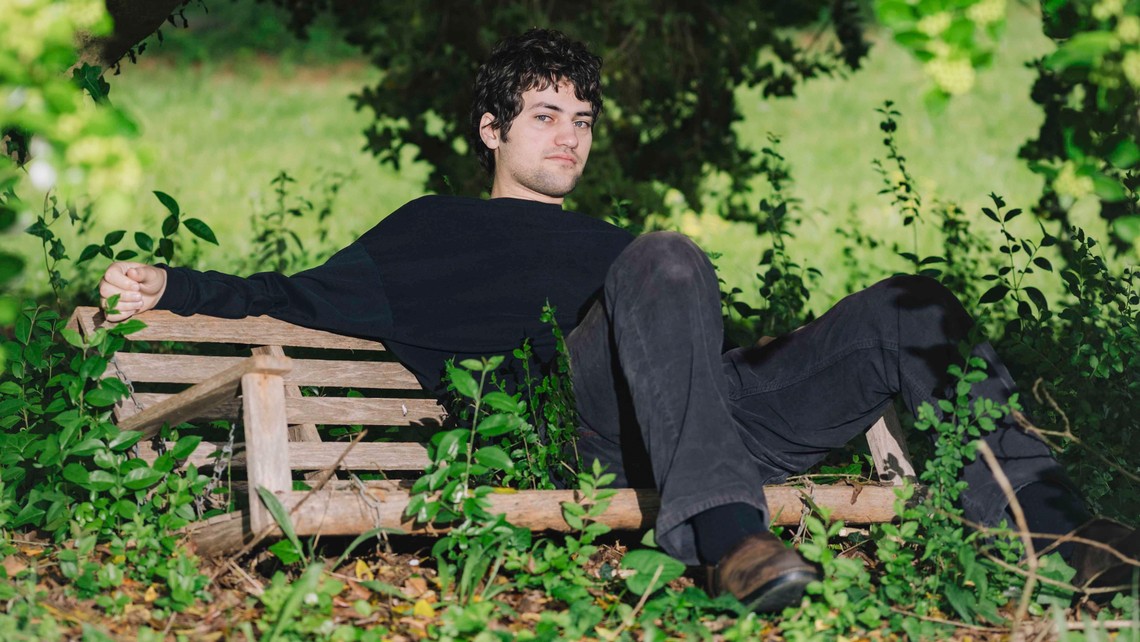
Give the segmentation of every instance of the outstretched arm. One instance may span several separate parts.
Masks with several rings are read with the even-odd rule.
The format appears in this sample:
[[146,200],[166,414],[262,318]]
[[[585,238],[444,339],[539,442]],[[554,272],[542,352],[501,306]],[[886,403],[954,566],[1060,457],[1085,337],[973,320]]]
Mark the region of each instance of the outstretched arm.
[[359,243],[353,243],[333,256],[323,265],[291,276],[270,272],[241,277],[212,271],[202,272],[190,269],[129,263],[115,263],[108,269],[100,286],[104,309],[109,296],[119,293],[118,314],[108,316],[108,320],[119,321],[153,308],[165,309],[181,315],[203,314],[227,318],[267,315],[303,326],[359,336],[382,338],[392,327],[391,311],[384,291],[381,274],[368,251]]

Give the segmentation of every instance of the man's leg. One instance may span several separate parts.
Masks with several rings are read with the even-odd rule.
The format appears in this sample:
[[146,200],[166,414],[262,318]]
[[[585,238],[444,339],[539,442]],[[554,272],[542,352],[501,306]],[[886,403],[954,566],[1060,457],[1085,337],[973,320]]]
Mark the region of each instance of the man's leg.
[[[893,277],[844,299],[816,321],[761,348],[736,349],[724,355],[734,413],[744,431],[743,438],[754,455],[789,473],[801,472],[866,429],[898,395],[913,412],[924,402],[934,403],[952,393],[947,367],[962,360],[957,349],[974,323],[955,297],[936,281],[922,276]],[[1017,428],[1010,418],[985,437],[1016,491],[1041,483],[1060,490],[1061,503],[1074,501],[1062,470],[1043,441]],[[1006,517],[1006,497],[980,457],[964,466],[963,477],[969,486],[960,496],[967,519],[993,526]],[[976,346],[972,353],[986,361],[988,378],[973,387],[973,395],[1005,403],[1016,389],[1009,374],[989,343]],[[1060,514],[1072,511],[1062,505]]]
[[568,338],[576,399],[583,427],[578,451],[586,462],[597,457],[619,476],[618,483],[653,483],[662,497],[656,528],[657,541],[665,551],[690,565],[700,561],[690,518],[719,506],[738,505],[755,510],[757,528],[762,529],[767,509],[761,486],[777,473],[751,458],[732,417],[722,362],[723,326],[716,275],[704,252],[688,239],[676,233],[653,233],[637,238],[615,262],[608,273],[603,298]]

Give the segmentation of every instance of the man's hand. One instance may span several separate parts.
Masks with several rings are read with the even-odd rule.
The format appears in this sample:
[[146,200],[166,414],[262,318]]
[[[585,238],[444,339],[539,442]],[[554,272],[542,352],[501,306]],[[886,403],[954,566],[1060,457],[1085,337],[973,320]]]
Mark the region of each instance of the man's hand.
[[154,308],[164,293],[167,281],[167,276],[165,270],[144,264],[132,262],[115,262],[108,267],[100,283],[99,290],[103,310],[108,311],[108,299],[117,294],[120,298],[115,306],[116,314],[107,314],[107,320],[114,322],[123,321],[137,314]]

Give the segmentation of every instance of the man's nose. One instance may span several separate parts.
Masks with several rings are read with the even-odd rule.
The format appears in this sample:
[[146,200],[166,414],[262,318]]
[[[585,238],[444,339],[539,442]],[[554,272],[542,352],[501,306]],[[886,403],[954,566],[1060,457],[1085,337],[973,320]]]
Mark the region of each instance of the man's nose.
[[556,144],[563,147],[567,147],[572,149],[577,147],[579,142],[578,137],[578,132],[572,122],[566,126],[560,127],[556,137]]

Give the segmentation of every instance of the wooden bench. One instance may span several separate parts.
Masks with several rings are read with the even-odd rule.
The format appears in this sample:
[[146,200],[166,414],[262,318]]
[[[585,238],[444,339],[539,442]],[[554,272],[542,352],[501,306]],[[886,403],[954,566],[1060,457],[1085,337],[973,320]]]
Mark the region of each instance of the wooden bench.
[[[430,463],[421,443],[361,441],[350,448],[345,441],[323,441],[319,426],[440,426],[445,416],[437,401],[425,397],[412,374],[389,356],[378,342],[307,329],[263,316],[232,320],[203,316],[181,317],[159,310],[137,316],[148,327],[127,337],[133,343],[227,344],[248,347],[249,356],[212,356],[119,351],[113,358],[106,375],[120,378],[132,393],[113,408],[118,427],[154,437],[165,423],[172,426],[192,420],[239,419],[244,429],[244,446],[235,447],[229,466],[245,470],[246,508],[202,521],[191,528],[191,537],[202,554],[218,554],[233,550],[265,530],[278,535],[273,519],[254,491],[258,486],[270,490],[291,513],[297,535],[352,535],[383,527],[407,533],[432,532],[429,525],[414,523],[406,517],[409,480],[332,480],[316,492],[292,490],[305,472],[332,468],[409,475]],[[913,472],[892,410],[869,431],[869,443],[882,483],[766,487],[768,501],[776,524],[796,524],[801,518],[807,494],[816,504],[830,507],[834,518],[858,525],[893,519],[894,485]],[[535,530],[567,531],[559,503],[574,500],[575,491],[525,490],[491,496],[494,510],[505,514],[512,523]],[[655,490],[621,489],[600,521],[616,529],[636,530],[652,527],[659,505]],[[110,324],[96,307],[77,307],[69,325],[86,336]],[[214,464],[225,443],[203,442],[186,460],[204,469]],[[158,456],[149,441],[140,441],[140,456],[150,459]],[[322,396],[302,396],[301,387],[318,387]],[[346,396],[347,390],[370,391],[373,397]]]

